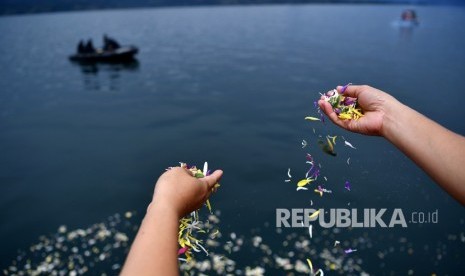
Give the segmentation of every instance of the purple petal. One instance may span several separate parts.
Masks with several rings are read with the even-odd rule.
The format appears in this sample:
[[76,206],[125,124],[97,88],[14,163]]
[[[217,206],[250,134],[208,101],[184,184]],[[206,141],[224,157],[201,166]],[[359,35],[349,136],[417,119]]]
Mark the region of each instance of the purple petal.
[[306,159],[311,162],[313,160],[312,156],[308,153],[307,152]]
[[318,169],[316,169],[312,175],[312,178],[315,178],[319,176],[320,174],[320,170]]
[[345,189],[348,189],[346,190],[351,191],[351,187],[349,181],[346,181],[345,184]]
[[341,90],[341,94],[344,93],[348,86],[352,84],[353,83],[349,83],[345,85],[344,85]]
[[317,108],[318,108],[318,104],[317,101],[314,101],[314,107]]
[[178,255],[179,255],[183,254],[187,251],[188,247],[182,247],[184,248],[180,248],[178,251]]
[[337,115],[339,115],[341,111],[339,108],[335,108],[334,111]]
[[356,100],[347,97],[345,98],[344,99],[343,104],[346,106],[351,105],[356,102],[354,101]]
[[211,173],[210,169],[209,171],[208,169],[205,176],[209,176]]

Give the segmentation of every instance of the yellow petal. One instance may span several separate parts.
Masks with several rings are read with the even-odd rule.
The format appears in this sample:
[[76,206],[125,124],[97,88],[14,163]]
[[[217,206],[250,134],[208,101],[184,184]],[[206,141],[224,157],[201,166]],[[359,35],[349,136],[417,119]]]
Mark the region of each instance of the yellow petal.
[[310,268],[311,274],[312,276],[314,273],[314,271],[312,263],[310,259],[307,259],[307,262]]
[[210,213],[212,213],[211,206],[210,202],[209,201],[208,199],[206,202],[206,205]]
[[312,215],[309,216],[310,219],[316,218],[314,217],[317,217],[320,212],[320,210],[315,211]]
[[297,184],[298,187],[302,187],[306,185],[312,181],[314,180],[310,179],[302,179],[304,180],[300,180]]
[[334,150],[333,144],[331,142],[327,136],[326,138],[331,152],[335,151]]
[[336,140],[337,136],[329,136],[328,134],[328,137],[332,139],[332,143],[335,144],[336,144]]
[[305,120],[316,121],[320,121],[320,119],[315,117],[312,117],[308,116],[310,117],[305,117]]
[[351,115],[350,115],[346,113],[340,113],[338,117],[341,119],[350,119],[352,118]]

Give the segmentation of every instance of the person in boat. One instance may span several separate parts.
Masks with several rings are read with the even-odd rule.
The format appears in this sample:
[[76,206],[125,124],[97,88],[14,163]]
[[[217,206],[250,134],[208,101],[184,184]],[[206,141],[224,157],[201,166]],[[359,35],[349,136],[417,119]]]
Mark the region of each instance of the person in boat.
[[120,44],[115,40],[109,37],[105,34],[104,33],[103,42],[104,40],[104,45],[103,50],[106,51],[113,51],[119,48],[120,48]]
[[84,41],[82,40],[80,40],[77,47],[77,53],[80,54],[81,54],[85,52],[85,48]]
[[418,23],[417,16],[415,11],[411,9],[407,9],[409,10],[404,10],[401,15],[401,20],[404,22],[410,22],[416,24]]
[[95,53],[96,51],[94,47],[91,39],[90,38],[87,42],[87,43],[84,48],[84,52],[82,53]]

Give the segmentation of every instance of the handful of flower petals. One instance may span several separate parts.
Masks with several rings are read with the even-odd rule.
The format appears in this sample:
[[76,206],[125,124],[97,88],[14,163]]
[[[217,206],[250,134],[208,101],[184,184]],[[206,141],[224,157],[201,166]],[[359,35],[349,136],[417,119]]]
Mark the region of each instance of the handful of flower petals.
[[[201,237],[202,235],[206,238],[214,238],[219,233],[218,229],[212,234],[209,233],[213,228],[208,220],[204,221],[200,220],[199,215],[199,210],[194,211],[189,215],[180,219],[179,225],[178,240],[180,247],[178,251],[178,255],[185,255],[185,258],[177,258],[181,261],[190,262],[193,258],[193,252],[199,252],[203,251],[208,256],[209,254],[203,245],[204,241]],[[202,178],[209,175],[208,164],[209,163],[205,162],[203,171],[194,166],[189,166],[185,163],[180,163],[180,167],[187,169],[191,173],[193,177]],[[205,204],[211,215],[212,213],[212,207],[208,199]],[[220,184],[217,182],[212,190],[216,191]]]
[[323,95],[323,99],[329,103],[330,103],[332,107],[334,112],[338,115],[339,119],[345,120],[348,119],[352,119],[356,120],[363,116],[363,112],[358,105],[356,98],[347,97],[343,94],[346,89],[350,83],[342,88],[341,93],[340,93],[335,89],[329,91]]

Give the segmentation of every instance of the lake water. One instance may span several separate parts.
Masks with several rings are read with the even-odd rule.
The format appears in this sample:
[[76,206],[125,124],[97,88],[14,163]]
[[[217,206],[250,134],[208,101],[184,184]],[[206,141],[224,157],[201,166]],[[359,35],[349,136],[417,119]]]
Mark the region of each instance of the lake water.
[[[421,24],[415,28],[401,29],[393,25],[405,6],[294,5],[288,6],[213,7],[98,11],[0,17],[0,88],[0,265],[5,268],[14,260],[18,249],[27,250],[40,236],[55,233],[61,224],[71,229],[83,228],[106,219],[111,214],[137,210],[137,226],[152,195],[154,181],[168,167],[183,161],[201,166],[204,161],[225,171],[220,190],[212,199],[213,208],[221,211],[221,232],[240,234],[247,239],[259,233],[276,252],[284,248],[275,229],[276,208],[310,208],[310,199],[318,208],[401,208],[407,216],[412,212],[439,212],[438,224],[409,224],[409,228],[340,229],[339,236],[311,245],[313,253],[308,255],[320,267],[325,268],[324,257],[317,255],[336,240],[371,240],[356,252],[364,271],[378,275],[417,273],[421,274],[456,275],[463,271],[465,240],[465,209],[445,193],[409,160],[383,139],[347,133],[331,125],[304,121],[303,117],[315,115],[313,104],[319,93],[349,82],[368,84],[389,92],[402,101],[457,133],[465,134],[462,89],[465,85],[465,9],[458,7],[415,7]],[[74,52],[78,40],[92,38],[98,46],[104,33],[114,37],[123,44],[134,44],[140,48],[136,64],[83,66],[69,62],[67,57]],[[284,183],[289,167],[295,180],[305,174],[305,152],[311,153],[322,165],[322,174],[328,177],[326,187],[334,192],[321,198],[312,191],[295,192],[295,183]],[[316,145],[316,134],[343,135],[357,150],[337,144],[338,157],[324,155]],[[245,249],[236,258],[240,266],[259,265]],[[306,228],[285,229],[308,238]],[[347,192],[342,185],[349,178],[353,191]],[[267,268],[267,274],[283,274],[276,268]],[[304,150],[301,146],[303,138],[310,143]],[[314,228],[314,239],[321,230]]]

